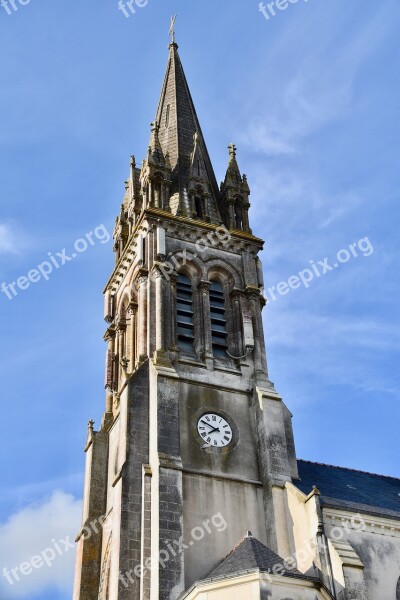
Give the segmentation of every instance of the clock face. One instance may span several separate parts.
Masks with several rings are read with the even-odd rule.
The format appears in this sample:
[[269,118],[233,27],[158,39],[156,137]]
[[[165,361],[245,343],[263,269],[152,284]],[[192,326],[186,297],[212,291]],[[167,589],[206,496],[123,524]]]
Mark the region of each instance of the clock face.
[[225,448],[232,440],[233,435],[231,426],[224,418],[217,414],[213,413],[206,413],[198,420],[197,429],[199,434],[206,444],[218,448]]

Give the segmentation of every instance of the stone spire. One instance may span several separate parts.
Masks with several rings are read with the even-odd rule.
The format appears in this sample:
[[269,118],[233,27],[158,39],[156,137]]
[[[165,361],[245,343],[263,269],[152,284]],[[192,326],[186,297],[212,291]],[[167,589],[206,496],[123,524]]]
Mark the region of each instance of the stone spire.
[[198,193],[207,197],[207,213],[211,222],[220,222],[218,207],[219,192],[215,176],[204,139],[178,51],[178,45],[173,41],[169,46],[169,55],[167,67],[156,116],[158,126],[156,138],[164,156],[168,155],[171,171],[170,205],[173,213],[191,217],[193,213],[193,204],[194,200],[190,198],[189,189],[193,172],[193,154],[197,155],[196,167],[202,181],[198,182]]
[[143,163],[140,175],[141,189],[145,208],[152,207],[160,208],[170,212],[169,201],[169,192],[171,181],[171,167],[168,152],[164,154],[159,135],[160,127],[159,123],[156,119],[151,125],[151,136],[147,156]]
[[232,143],[228,146],[229,154],[229,161],[228,166],[227,173],[232,175],[236,175],[240,178],[240,170],[237,162],[236,153],[237,149],[235,145]]
[[242,230],[251,234],[248,212],[250,205],[249,201],[250,191],[248,184],[246,174],[242,176],[239,167],[236,156],[236,146],[232,143],[228,146],[229,152],[229,159],[225,179],[221,186],[222,204],[221,210],[226,224],[229,229]]
[[166,162],[164,154],[160,143],[159,136],[159,131],[160,127],[157,121],[151,124],[151,135],[149,147],[148,152],[148,159],[150,163],[162,166],[165,166]]

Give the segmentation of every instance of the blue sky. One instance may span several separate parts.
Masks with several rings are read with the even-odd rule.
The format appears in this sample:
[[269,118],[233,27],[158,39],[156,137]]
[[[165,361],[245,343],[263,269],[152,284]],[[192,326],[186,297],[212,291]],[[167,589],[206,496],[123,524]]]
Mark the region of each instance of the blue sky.
[[[355,257],[310,283],[270,301],[264,315],[271,378],[293,412],[298,457],[398,476],[399,375],[399,295],[398,266],[399,176],[397,144],[399,133],[399,1],[366,2],[362,0],[301,0],[267,20],[258,10],[258,1],[198,2],[152,0],[128,19],[118,10],[117,1],[71,3],[64,0],[32,0],[24,7],[17,2],[18,11],[9,14],[0,6],[0,77],[2,88],[0,99],[0,282],[12,282],[64,248],[70,251],[75,241],[102,224],[112,233],[132,152],[140,163],[146,150],[166,64],[170,14],[178,13],[177,42],[218,179],[225,175],[228,142],[236,142],[240,166],[247,175],[252,192],[251,222],[255,233],[268,241],[262,255],[267,289],[328,257],[332,265],[338,252],[367,237],[374,252]],[[44,549],[51,539],[75,533],[79,523],[87,419],[99,421],[104,404],[103,375],[104,358],[102,289],[113,266],[112,242],[96,239],[93,245],[43,280],[20,292],[12,301],[0,292],[2,334],[0,365],[3,415],[0,514],[0,566],[14,567]],[[43,569],[15,585],[0,583],[0,599],[63,600],[71,597],[73,552],[67,553],[50,569]]]

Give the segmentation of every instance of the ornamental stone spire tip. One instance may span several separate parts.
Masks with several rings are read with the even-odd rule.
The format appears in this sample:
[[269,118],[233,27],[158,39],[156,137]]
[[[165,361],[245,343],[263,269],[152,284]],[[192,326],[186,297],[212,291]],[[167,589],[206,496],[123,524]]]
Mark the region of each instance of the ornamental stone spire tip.
[[171,44],[175,44],[175,24],[177,16],[176,14],[175,16],[171,16],[171,22],[169,32],[170,37],[171,35]]

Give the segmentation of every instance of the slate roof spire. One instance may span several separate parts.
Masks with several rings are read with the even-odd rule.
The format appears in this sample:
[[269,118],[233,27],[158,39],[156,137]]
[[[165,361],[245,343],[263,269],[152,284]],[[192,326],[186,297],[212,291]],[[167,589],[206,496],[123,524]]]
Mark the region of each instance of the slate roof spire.
[[[195,108],[178,51],[178,44],[173,40],[169,45],[169,54],[167,66],[155,120],[157,124],[157,140],[164,156],[168,155],[171,168],[171,194],[170,205],[173,213],[189,217],[193,216],[195,202],[194,194],[199,194],[204,204],[204,213],[209,221],[216,223],[220,222],[218,206],[219,190]],[[193,183],[193,158],[196,154],[196,181]]]

